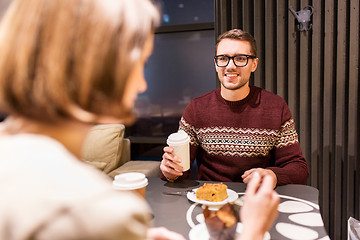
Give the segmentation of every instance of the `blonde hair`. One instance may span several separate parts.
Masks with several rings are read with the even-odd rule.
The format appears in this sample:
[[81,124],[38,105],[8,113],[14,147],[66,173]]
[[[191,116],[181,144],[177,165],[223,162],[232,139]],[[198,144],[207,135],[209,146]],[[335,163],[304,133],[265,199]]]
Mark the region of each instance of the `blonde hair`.
[[132,111],[123,106],[122,101],[129,74],[141,56],[145,42],[152,33],[159,22],[159,14],[157,10],[149,0],[14,0],[10,7],[3,17],[0,27],[0,112],[22,116],[32,119],[46,121],[56,121],[62,118],[76,119],[85,122],[95,122],[99,116],[109,116],[121,119],[132,119]]

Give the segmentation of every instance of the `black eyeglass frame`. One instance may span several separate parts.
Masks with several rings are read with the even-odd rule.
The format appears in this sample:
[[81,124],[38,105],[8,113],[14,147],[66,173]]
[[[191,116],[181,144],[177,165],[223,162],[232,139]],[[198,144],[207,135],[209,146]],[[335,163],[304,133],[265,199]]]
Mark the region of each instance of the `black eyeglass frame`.
[[[231,59],[232,60],[233,60],[234,65],[238,67],[243,67],[247,66],[249,59],[250,57],[250,59],[254,59],[257,57],[253,55],[241,54],[237,54],[239,55],[231,56],[233,57],[226,55],[216,55],[214,58],[215,62],[218,67],[224,67],[228,66],[228,65]],[[245,64],[240,66],[236,64],[234,59],[239,56],[244,56],[248,59],[247,60]],[[217,57],[227,57],[229,59],[226,65],[222,66],[219,66]]]

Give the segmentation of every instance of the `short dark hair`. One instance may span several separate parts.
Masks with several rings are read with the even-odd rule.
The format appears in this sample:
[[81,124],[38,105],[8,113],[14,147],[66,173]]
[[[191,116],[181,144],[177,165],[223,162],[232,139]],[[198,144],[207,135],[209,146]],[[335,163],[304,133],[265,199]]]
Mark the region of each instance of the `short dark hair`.
[[218,36],[216,46],[216,53],[219,43],[224,39],[232,39],[236,40],[245,41],[249,42],[251,46],[251,52],[255,57],[256,55],[256,50],[257,52],[256,46],[256,42],[253,36],[247,32],[244,31],[239,29],[233,29],[226,32],[225,32]]

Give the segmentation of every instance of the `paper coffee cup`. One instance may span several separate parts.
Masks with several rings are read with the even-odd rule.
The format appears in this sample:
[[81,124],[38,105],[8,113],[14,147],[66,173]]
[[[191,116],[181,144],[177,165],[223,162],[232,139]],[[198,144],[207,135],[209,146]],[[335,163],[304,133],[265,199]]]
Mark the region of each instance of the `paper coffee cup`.
[[190,169],[190,150],[189,148],[190,138],[186,132],[182,130],[179,130],[178,132],[170,134],[167,140],[167,143],[169,146],[174,148],[174,152],[173,153],[174,155],[179,157],[182,161],[182,162],[178,164],[180,165],[184,168],[183,171],[186,171]]
[[146,187],[148,184],[148,180],[144,174],[135,172],[129,172],[131,173],[126,173],[120,174],[115,176],[113,183],[113,188],[117,190],[128,190],[133,191],[139,194],[144,198],[145,198]]

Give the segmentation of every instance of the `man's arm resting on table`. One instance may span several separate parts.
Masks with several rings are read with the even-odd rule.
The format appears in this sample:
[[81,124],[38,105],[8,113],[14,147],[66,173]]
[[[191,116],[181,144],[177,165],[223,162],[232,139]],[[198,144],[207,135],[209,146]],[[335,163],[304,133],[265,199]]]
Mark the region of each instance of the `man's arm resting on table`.
[[271,177],[273,182],[273,189],[276,187],[277,183],[277,177],[275,173],[270,169],[258,168],[252,168],[252,169],[245,171],[243,175],[242,174],[243,182],[247,184],[248,184],[256,171],[260,176],[262,180],[266,175],[267,175]]

